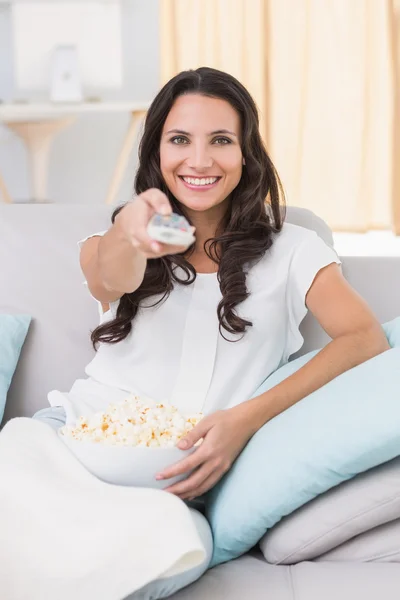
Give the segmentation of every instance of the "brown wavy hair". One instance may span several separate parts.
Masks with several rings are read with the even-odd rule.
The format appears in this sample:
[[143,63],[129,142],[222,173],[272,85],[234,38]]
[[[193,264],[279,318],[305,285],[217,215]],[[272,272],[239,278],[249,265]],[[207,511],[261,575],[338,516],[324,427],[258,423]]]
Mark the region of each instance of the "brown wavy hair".
[[[208,67],[202,67],[195,70],[183,71],[170,80],[160,91],[153,101],[146,116],[144,130],[139,147],[139,165],[134,184],[136,195],[150,188],[158,188],[167,195],[174,211],[190,220],[185,213],[185,208],[172,194],[166,185],[160,169],[160,140],[165,121],[176,99],[185,94],[198,94],[227,101],[239,113],[241,126],[241,148],[245,163],[239,183],[231,193],[229,207],[223,220],[218,226],[215,237],[206,241],[204,247],[206,254],[219,266],[218,277],[222,298],[217,309],[221,336],[223,329],[232,334],[243,334],[253,323],[238,316],[234,308],[247,298],[246,275],[248,267],[260,260],[272,244],[274,233],[280,231],[284,218],[284,194],[281,182],[274,166],[266,151],[259,132],[259,121],[257,108],[254,101],[244,86],[230,74]],[[161,258],[148,260],[143,281],[138,290],[123,295],[120,299],[115,318],[105,322],[92,331],[91,338],[95,351],[99,342],[114,344],[123,340],[131,333],[133,321],[143,300],[155,296],[153,307],[167,299],[175,285],[191,285],[196,278],[196,271],[188,260],[194,249],[193,245],[185,254],[165,256]],[[179,278],[175,266],[180,266],[184,273],[184,279]],[[111,223],[125,204],[114,210]]]

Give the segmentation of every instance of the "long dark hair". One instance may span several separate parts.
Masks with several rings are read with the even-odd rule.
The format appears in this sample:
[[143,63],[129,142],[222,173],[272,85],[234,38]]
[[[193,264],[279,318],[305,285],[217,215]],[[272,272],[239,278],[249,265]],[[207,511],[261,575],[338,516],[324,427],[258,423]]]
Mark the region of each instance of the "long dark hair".
[[[219,224],[215,238],[206,241],[204,249],[208,256],[219,265],[218,277],[222,298],[217,309],[221,334],[223,329],[234,334],[243,334],[252,323],[238,316],[234,308],[249,296],[246,285],[246,268],[259,261],[272,244],[273,233],[280,231],[285,216],[281,208],[284,203],[284,192],[277,172],[265,149],[259,131],[259,122],[257,108],[250,94],[239,81],[227,73],[209,67],[202,67],[195,70],[183,71],[170,80],[157,95],[149,108],[139,149],[139,165],[134,186],[137,195],[151,188],[158,188],[168,196],[174,212],[187,216],[184,209],[167,187],[161,173],[160,164],[160,140],[165,121],[176,99],[184,94],[198,94],[227,101],[239,113],[241,124],[241,147],[245,163],[239,183],[231,193],[229,207],[223,221]],[[120,299],[115,318],[107,321],[96,328],[90,336],[95,350],[99,342],[115,344],[126,338],[132,330],[132,323],[143,300],[150,297],[161,295],[151,306],[156,305],[167,299],[175,284],[191,285],[197,276],[195,270],[185,257],[190,256],[190,251],[184,255],[170,255],[148,261],[143,282],[135,292],[124,294]],[[178,277],[175,266],[181,266],[185,275],[183,280]],[[117,208],[112,215],[112,224],[121,209],[124,205]]]

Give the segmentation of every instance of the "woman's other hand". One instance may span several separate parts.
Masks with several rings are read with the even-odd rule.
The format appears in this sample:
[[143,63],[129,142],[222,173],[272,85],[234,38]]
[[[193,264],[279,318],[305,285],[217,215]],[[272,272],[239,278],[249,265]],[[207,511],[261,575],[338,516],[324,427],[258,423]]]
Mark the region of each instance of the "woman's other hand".
[[184,451],[192,447],[203,438],[201,445],[188,457],[168,468],[157,476],[157,479],[168,479],[194,470],[186,479],[166,488],[165,490],[178,496],[183,500],[188,499],[190,500],[203,494],[213,487],[230,468],[236,458],[252,436],[254,432],[250,424],[246,420],[246,413],[238,407],[230,409],[219,411],[205,417],[179,442],[178,447]]

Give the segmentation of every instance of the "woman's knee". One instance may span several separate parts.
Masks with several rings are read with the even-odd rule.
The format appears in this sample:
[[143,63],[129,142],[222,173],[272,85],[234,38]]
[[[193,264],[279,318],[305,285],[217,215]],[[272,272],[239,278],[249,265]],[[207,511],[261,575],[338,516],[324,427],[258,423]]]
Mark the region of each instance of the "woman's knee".
[[193,509],[189,509],[192,515],[193,520],[202,543],[205,550],[205,558],[201,564],[180,574],[158,579],[150,583],[127,598],[126,600],[157,600],[167,598],[181,589],[186,587],[200,578],[208,568],[212,557],[213,547],[213,541],[210,526],[204,515]]

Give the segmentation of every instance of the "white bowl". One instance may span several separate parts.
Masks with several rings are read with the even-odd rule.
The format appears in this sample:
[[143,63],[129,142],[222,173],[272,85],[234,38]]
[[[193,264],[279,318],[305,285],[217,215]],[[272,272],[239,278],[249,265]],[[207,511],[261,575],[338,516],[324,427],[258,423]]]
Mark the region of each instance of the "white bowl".
[[183,451],[178,448],[156,448],[125,446],[114,446],[88,441],[78,441],[63,435],[58,430],[58,435],[63,442],[87,470],[100,479],[105,482],[117,485],[163,489],[186,478],[189,473],[168,479],[156,481],[155,476],[162,471],[190,455],[196,448]]

